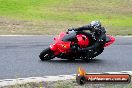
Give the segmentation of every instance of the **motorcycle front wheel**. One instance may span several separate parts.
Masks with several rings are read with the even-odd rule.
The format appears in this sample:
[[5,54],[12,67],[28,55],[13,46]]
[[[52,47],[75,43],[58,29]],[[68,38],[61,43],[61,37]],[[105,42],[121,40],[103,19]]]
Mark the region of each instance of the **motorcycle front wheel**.
[[55,57],[54,53],[52,52],[50,48],[48,48],[44,50],[40,53],[39,58],[42,60],[40,61],[44,61],[52,59]]

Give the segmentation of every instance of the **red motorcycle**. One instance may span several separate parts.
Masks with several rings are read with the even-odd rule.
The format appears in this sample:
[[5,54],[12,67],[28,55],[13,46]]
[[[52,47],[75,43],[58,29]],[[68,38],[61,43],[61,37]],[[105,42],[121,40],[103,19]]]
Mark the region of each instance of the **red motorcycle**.
[[115,41],[115,38],[112,36],[107,34],[106,37],[106,42],[103,47],[98,48],[91,51],[90,51],[83,53],[79,53],[77,50],[78,46],[80,48],[85,48],[90,46],[94,43],[93,40],[91,33],[81,32],[72,31],[71,33],[69,32],[61,32],[58,36],[54,38],[55,43],[50,45],[50,47],[42,51],[39,56],[42,61],[48,60],[52,59],[56,57],[64,59],[74,60],[75,59],[79,59],[88,60],[93,58],[99,55],[103,52],[104,48],[105,47],[109,46],[111,44]]

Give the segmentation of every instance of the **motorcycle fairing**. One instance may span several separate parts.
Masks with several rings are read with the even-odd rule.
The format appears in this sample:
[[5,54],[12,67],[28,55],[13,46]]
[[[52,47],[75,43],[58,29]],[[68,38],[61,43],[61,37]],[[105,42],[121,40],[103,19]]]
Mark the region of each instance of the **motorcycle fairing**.
[[61,32],[60,35],[56,36],[54,39],[55,43],[62,41],[62,38],[67,34],[65,32]]
[[88,37],[82,34],[78,34],[77,37],[78,43],[77,43],[80,47],[81,48],[86,48],[89,44],[90,41],[89,41]]
[[[55,42],[55,43],[50,45],[50,49],[54,52],[55,55],[59,55],[61,53],[67,53],[71,51],[71,47],[72,41],[73,40],[76,38],[78,40],[77,44],[81,47],[79,48],[84,48],[88,46],[90,42],[89,39],[89,38],[82,34],[79,34],[75,35],[77,34],[73,32],[73,33],[68,34],[64,32],[61,32],[59,36],[58,34],[58,36],[54,38]],[[109,35],[107,35],[107,41],[104,47],[106,47],[113,43],[115,40],[115,38]]]
[[64,32],[61,32],[59,36],[58,34],[58,36],[54,38],[55,42],[55,44],[51,44],[50,47],[51,50],[54,51],[54,54],[57,55],[61,53],[65,53],[70,51],[70,46],[71,42],[70,41],[64,42],[63,43],[62,38],[66,35],[68,35]]
[[72,48],[70,46],[71,42],[58,42],[58,43],[50,45],[50,49],[55,52],[53,53],[56,55],[57,55],[61,53],[65,53],[70,52],[70,48]]

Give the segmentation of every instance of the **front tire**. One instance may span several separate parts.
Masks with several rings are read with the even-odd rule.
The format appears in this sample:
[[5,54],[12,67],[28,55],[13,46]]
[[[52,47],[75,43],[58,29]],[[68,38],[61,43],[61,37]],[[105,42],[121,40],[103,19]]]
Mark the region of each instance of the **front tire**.
[[50,48],[48,48],[44,50],[40,53],[39,58],[42,60],[40,61],[44,61],[52,59],[55,57],[54,53],[52,52]]

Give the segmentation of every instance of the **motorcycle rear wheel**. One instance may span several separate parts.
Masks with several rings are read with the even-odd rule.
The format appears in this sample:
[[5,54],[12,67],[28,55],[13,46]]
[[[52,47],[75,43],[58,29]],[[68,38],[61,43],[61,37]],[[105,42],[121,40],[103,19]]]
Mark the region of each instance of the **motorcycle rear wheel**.
[[44,50],[40,53],[39,58],[42,60],[40,61],[44,61],[52,59],[55,57],[54,53],[52,52],[50,48],[48,48]]
[[100,48],[95,51],[91,51],[93,52],[86,53],[85,58],[84,56],[83,60],[87,60],[85,61],[90,60],[101,54],[103,52],[104,48]]

